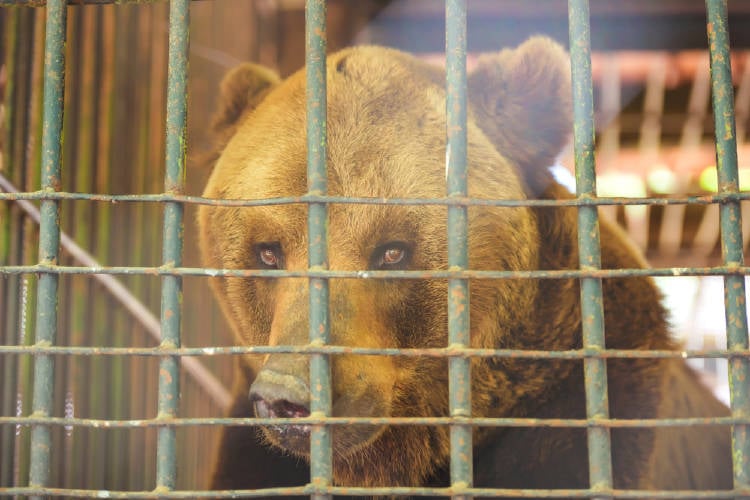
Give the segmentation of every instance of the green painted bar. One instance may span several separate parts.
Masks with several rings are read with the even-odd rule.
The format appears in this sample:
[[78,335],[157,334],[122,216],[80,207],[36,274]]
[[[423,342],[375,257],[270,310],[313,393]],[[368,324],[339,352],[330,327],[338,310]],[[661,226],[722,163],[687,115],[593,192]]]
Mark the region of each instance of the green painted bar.
[[[737,149],[727,10],[727,0],[706,0],[708,22],[707,29],[709,42],[713,108],[714,113],[719,193],[737,193],[739,188]],[[745,299],[745,277],[740,275],[725,276],[725,296],[727,339],[727,349],[737,351],[749,348],[747,314]],[[725,266],[743,266],[743,243],[740,201],[729,201],[720,205],[721,248]],[[729,355],[729,378],[732,415],[737,417],[750,415],[750,358]],[[750,425],[736,424],[732,428],[734,488],[750,488]]]
[[[329,204],[400,205],[435,206],[457,206],[538,207],[594,206],[691,205],[706,205],[731,201],[750,201],[750,192],[722,193],[691,196],[629,198],[615,197],[601,197],[589,199],[467,199],[443,197],[427,198],[387,198],[328,196],[306,195],[299,197],[282,197],[255,199],[219,199],[194,196],[162,194],[129,194],[123,195],[59,192],[50,193],[41,191],[23,192],[13,191],[12,186],[8,192],[0,192],[0,201],[9,200],[84,200],[109,203],[134,202],[156,203],[175,202],[204,205],[238,207],[284,205],[324,201]],[[0,173],[0,188],[11,187]]]
[[[450,347],[439,348],[375,348],[328,345],[229,346],[223,347],[109,347],[55,346],[43,347],[28,345],[0,345],[0,354],[49,354],[54,355],[131,357],[136,356],[151,357],[169,355],[186,357],[193,356],[207,357],[235,355],[284,353],[289,354],[315,354],[408,357],[423,357],[444,358],[457,355],[457,350]],[[462,357],[483,358],[553,359],[584,359],[589,358],[612,359],[687,359],[726,358],[730,355],[750,357],[750,349],[739,350],[709,349],[677,351],[673,350],[592,349],[579,349],[558,351],[517,349],[462,348],[460,352]],[[217,390],[216,384],[212,381],[206,388]],[[201,380],[206,380],[205,371],[201,376]],[[744,418],[750,423],[750,416]],[[0,417],[1,425],[4,417]]]
[[382,271],[308,270],[283,271],[277,270],[237,270],[222,268],[158,267],[96,266],[13,265],[0,268],[0,274],[28,274],[45,273],[68,274],[119,275],[132,275],[236,277],[246,278],[257,277],[298,277],[321,278],[373,279],[527,279],[611,278],[643,276],[723,276],[750,275],[750,266],[725,266],[686,268],[679,267],[646,269],[642,268],[563,270],[539,270],[517,271],[503,270],[491,271],[469,270],[403,271]]
[[[306,41],[307,163],[308,194],[323,195],[327,194],[327,142],[326,113],[327,100],[326,69],[326,2],[322,0],[306,0]],[[309,278],[309,342],[314,345],[323,345],[329,343],[329,283],[327,278]],[[329,487],[332,483],[332,462],[331,429],[324,425],[313,425],[311,432],[310,467],[311,484],[315,487]],[[328,268],[327,235],[327,205],[323,202],[308,204],[308,265],[311,270]],[[330,416],[332,404],[330,363],[328,354],[315,354],[310,356],[310,385],[311,395],[310,410],[312,416]],[[314,494],[314,499],[329,499],[329,494]]]
[[[45,48],[41,181],[41,190],[57,191],[60,187],[61,167],[66,26],[67,18],[67,6],[64,0],[50,0],[47,10]],[[57,328],[58,285],[59,277],[54,273],[41,273],[38,280],[36,314],[35,345],[47,346],[54,344]],[[42,263],[57,264],[60,240],[59,202],[50,200],[41,201],[40,212],[39,251],[38,261]],[[54,379],[54,361],[51,356],[42,354],[35,356],[32,411],[34,416],[50,416],[52,411]],[[51,429],[47,426],[33,426],[31,435],[29,486],[46,486],[50,476]]]
[[[447,0],[446,5],[446,127],[447,196],[452,197],[467,197],[467,81],[466,58],[467,47],[466,26],[466,0]],[[470,347],[469,299],[469,282],[465,279],[449,279],[448,284],[448,344],[456,348]],[[451,485],[454,490],[460,491],[473,485],[472,427],[468,425],[452,425],[450,429],[451,443],[451,458],[450,463]],[[471,417],[471,359],[464,357],[450,357],[449,362],[449,391],[450,415],[454,417]],[[447,229],[448,237],[448,265],[451,270],[468,269],[468,219],[466,206],[449,206],[448,211]]]
[[[168,84],[166,126],[166,166],[164,188],[166,193],[182,194],[184,190],[186,147],[187,82],[189,35],[189,0],[170,0],[169,29]],[[181,346],[182,277],[178,276],[163,276],[162,281],[161,304],[161,347]],[[166,356],[160,359],[158,397],[158,418],[168,420],[177,416],[180,394],[180,381],[179,358],[175,356]],[[162,252],[163,266],[180,266],[182,262],[183,232],[183,206],[179,203],[165,203],[164,210]],[[159,428],[157,440],[156,492],[174,490],[176,481],[176,429],[170,425]]]
[[[453,492],[451,488],[431,487],[397,487],[393,488],[381,487],[370,488],[352,487],[331,487],[326,490],[334,495],[354,498],[371,497],[382,498],[404,497],[419,498],[425,496],[430,498],[451,496]],[[193,499],[198,498],[288,498],[292,496],[305,496],[311,493],[312,488],[308,486],[281,487],[258,490],[225,490],[221,492],[205,491],[178,491],[165,494],[165,498]],[[581,498],[600,498],[600,493],[582,489],[508,489],[472,488],[466,492],[481,498],[558,498],[562,499]],[[153,499],[153,492],[143,491],[107,491],[105,496],[101,490],[46,488],[21,488],[7,488],[7,495],[43,494],[53,497],[76,498]],[[734,494],[730,491],[693,491],[678,490],[657,492],[652,490],[612,490],[611,495],[616,498],[671,499],[732,499]],[[739,492],[746,497],[750,494],[750,489]]]
[[[653,428],[694,426],[699,427],[713,427],[737,424],[750,424],[750,417],[739,418],[729,417],[699,417],[632,419],[561,419],[514,417],[497,418],[491,417],[480,418],[475,417],[470,420],[473,427],[564,428],[584,428],[594,426],[602,426],[610,428]],[[303,419],[298,417],[283,418],[227,417],[218,418],[206,417],[175,417],[171,422],[173,426],[186,427],[195,427],[225,425],[244,426],[277,425],[282,426],[308,424],[312,425],[325,423],[336,426],[367,425],[428,426],[447,426],[466,421],[465,417],[307,417]],[[109,429],[129,429],[158,427],[164,425],[160,418],[130,420],[126,419],[120,420],[68,417],[48,417],[0,416],[0,426],[29,426],[38,424],[65,427],[71,427]]]
[[[397,487],[393,488],[381,487],[368,488],[354,487],[330,487],[326,490],[331,494],[343,497],[360,498],[382,498],[405,497],[418,498],[426,496],[430,498],[451,496],[453,492],[451,488],[433,487]],[[291,496],[307,496],[313,491],[309,486],[268,488],[260,490],[225,490],[220,492],[208,491],[193,491],[183,490],[164,494],[165,498],[185,499],[206,498],[280,498],[285,499]],[[466,491],[475,497],[486,498],[558,498],[562,499],[581,498],[599,498],[602,494],[586,489],[509,489],[473,488]],[[7,495],[45,494],[53,497],[76,498],[153,499],[153,492],[145,491],[107,491],[105,496],[101,490],[49,488],[31,488],[16,487],[7,489]],[[731,499],[735,493],[726,490],[714,491],[674,490],[669,491],[637,490],[611,490],[611,496],[618,498],[664,499],[668,500],[683,499]],[[739,492],[746,497],[750,494],[750,490],[745,490]]]
[[[594,155],[595,141],[591,60],[589,0],[569,0],[569,28],[574,108],[574,148],[577,197],[592,198],[596,196],[596,181]],[[602,285],[601,278],[581,278],[581,305],[583,344],[585,349],[605,349]],[[606,490],[612,487],[611,443],[609,429],[602,427],[592,427],[588,429],[589,475],[591,488],[595,490]],[[578,207],[578,229],[579,267],[584,270],[601,268],[601,256],[597,207]],[[609,416],[606,363],[604,359],[584,359],[584,370],[587,416],[605,418]]]

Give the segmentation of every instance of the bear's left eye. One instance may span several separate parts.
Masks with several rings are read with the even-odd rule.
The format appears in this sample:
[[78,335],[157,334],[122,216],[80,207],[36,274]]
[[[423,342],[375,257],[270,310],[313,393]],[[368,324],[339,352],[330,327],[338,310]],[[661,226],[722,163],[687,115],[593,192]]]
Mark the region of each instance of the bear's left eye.
[[408,264],[409,252],[407,245],[401,242],[391,242],[377,248],[373,254],[373,267],[377,269],[387,269],[389,268],[402,269]]

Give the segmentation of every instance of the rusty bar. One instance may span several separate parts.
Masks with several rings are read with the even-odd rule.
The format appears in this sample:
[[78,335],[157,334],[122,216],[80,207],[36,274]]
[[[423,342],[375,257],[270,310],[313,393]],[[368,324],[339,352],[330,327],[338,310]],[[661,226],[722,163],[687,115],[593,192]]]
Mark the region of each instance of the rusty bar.
[[[448,197],[467,197],[467,137],[466,0],[447,0],[446,5],[446,175]],[[470,346],[469,299],[469,281],[461,278],[448,280],[448,342],[450,347],[459,350]],[[458,493],[473,485],[472,427],[459,424],[450,426],[451,453],[450,460],[451,487],[454,491],[453,498],[468,498]],[[452,356],[449,360],[449,393],[450,415],[454,417],[471,417],[471,359]],[[467,206],[448,206],[447,232],[448,238],[448,265],[451,270],[468,269],[468,225]]]
[[[558,428],[587,428],[596,426],[633,429],[698,426],[703,427],[724,427],[728,425],[745,424],[750,423],[750,417],[741,418],[727,417],[694,417],[627,420],[623,419],[556,419],[517,417],[496,418],[492,417],[479,418],[451,417],[325,417],[259,418],[251,417],[241,418],[175,417],[170,423],[175,426],[186,427],[219,426],[299,425],[303,424],[347,426],[351,425],[450,426],[460,423],[476,427],[510,427],[527,428],[531,427]],[[68,417],[42,417],[2,416],[0,420],[0,425],[24,426],[43,425],[105,429],[120,429],[158,427],[164,425],[160,418],[128,420],[120,420]]]
[[656,276],[743,276],[750,275],[750,266],[727,266],[684,268],[679,267],[646,269],[642,268],[564,270],[505,271],[453,270],[425,271],[366,271],[312,270],[287,271],[273,270],[243,270],[219,268],[213,268],[114,266],[89,267],[83,266],[63,266],[44,264],[16,265],[0,267],[0,274],[30,274],[43,273],[109,275],[192,276],[228,277],[311,278],[382,279],[525,279],[615,278],[621,277]]
[[[182,194],[184,190],[186,147],[187,99],[187,80],[189,37],[189,0],[171,0],[169,15],[169,40],[166,133],[166,162],[164,188],[166,193]],[[180,396],[180,367],[179,358],[174,356],[163,356],[159,363],[158,417],[168,424],[159,428],[157,436],[156,492],[160,494],[174,489],[176,484],[176,429],[167,423],[178,414]],[[181,340],[182,276],[163,276],[162,280],[161,299],[161,347],[180,347]],[[164,205],[162,262],[164,267],[173,267],[182,265],[183,231],[183,207],[181,203],[170,202]]]
[[[606,490],[601,493],[582,489],[514,489],[470,488],[465,491],[472,496],[504,498],[596,498],[604,494],[616,498],[673,499],[731,499],[737,494],[744,498],[750,495],[750,488],[735,492],[727,491],[692,491],[682,490],[664,491],[642,490]],[[176,491],[163,494],[165,498],[191,499],[196,498],[266,498],[270,497],[287,498],[291,496],[306,496],[317,490],[309,485],[300,487],[283,487],[258,490],[190,491]],[[398,487],[394,488],[380,487],[375,488],[353,487],[326,487],[324,491],[332,495],[351,497],[397,497],[401,496],[418,497],[426,496],[431,498],[452,496],[455,492],[452,488],[438,487]],[[20,496],[34,494],[55,497],[102,498],[102,490],[50,488],[8,488],[0,492]],[[107,498],[139,499],[153,498],[153,492],[141,491],[110,491],[105,492]]]
[[[738,193],[739,187],[737,149],[728,24],[726,0],[706,0],[708,22],[707,27],[710,55],[712,98],[714,113],[718,181],[719,193]],[[747,350],[749,344],[744,276],[733,275],[724,277],[727,348],[734,351]],[[720,204],[721,249],[725,266],[743,266],[743,247],[741,206],[737,200]],[[729,380],[732,415],[738,417],[750,415],[750,360],[746,357],[729,355]],[[737,424],[732,426],[732,447],[734,487],[740,489],[750,487],[750,427],[746,424]]]
[[[65,71],[65,48],[67,16],[67,6],[64,0],[50,0],[47,9],[45,48],[42,153],[41,176],[41,189],[51,192],[60,189],[61,171],[64,81]],[[41,273],[38,280],[36,318],[35,345],[45,346],[54,344],[57,331],[58,282],[60,277],[54,273]],[[39,263],[57,265],[60,239],[59,202],[51,200],[41,201],[40,214]],[[31,437],[29,484],[32,488],[46,486],[50,476],[51,428],[37,425],[32,428]],[[54,372],[54,359],[48,355],[37,355],[35,359],[32,410],[34,416],[50,416],[53,402]],[[33,498],[42,498],[36,494]]]
[[[0,354],[40,354],[90,356],[158,356],[171,355],[183,357],[200,356],[207,357],[233,355],[286,353],[301,354],[313,354],[412,357],[434,357],[438,358],[457,357],[469,358],[480,357],[489,358],[494,357],[528,359],[583,359],[588,358],[611,359],[615,358],[630,359],[692,359],[738,357],[750,358],[750,349],[707,349],[678,351],[670,350],[591,349],[578,349],[557,351],[543,350],[473,348],[374,348],[327,345],[230,346],[220,347],[181,347],[169,348],[161,346],[149,347],[97,347],[0,345]],[[224,389],[221,384],[216,386],[204,384],[206,391]],[[216,398],[216,403],[221,406],[222,399]]]
[[[588,0],[569,0],[569,25],[574,111],[574,147],[577,196],[581,198],[596,198],[596,184],[594,154],[595,140],[593,106],[593,89],[591,65],[590,18]],[[605,347],[602,285],[600,278],[581,278],[581,305],[583,344],[586,349],[601,349]],[[589,475],[590,485],[593,491],[609,490],[612,484],[611,445],[609,428],[593,427],[588,429]],[[609,414],[606,361],[598,358],[584,359],[584,370],[587,416],[591,418],[606,418]],[[598,215],[596,207],[578,207],[578,231],[579,265],[582,270],[601,269],[601,253],[599,237]]]
[[[308,194],[325,195],[327,191],[327,165],[326,160],[327,148],[326,109],[327,104],[326,65],[326,2],[322,0],[307,0],[305,9],[306,21],[306,37],[307,161]],[[327,278],[312,276],[309,280],[309,340],[312,345],[326,345],[329,341],[329,283]],[[325,202],[316,202],[308,204],[308,265],[310,270],[324,270],[328,268],[327,242],[327,206]],[[332,477],[331,429],[324,425],[314,425],[311,430],[310,463],[311,484],[316,488],[324,488],[331,485]],[[310,356],[311,416],[330,416],[332,403],[331,386],[331,374],[328,354],[315,354]],[[321,492],[312,496],[318,500],[327,499],[331,496]]]
[[633,198],[611,197],[600,197],[588,199],[575,198],[559,200],[530,199],[520,200],[496,199],[473,199],[466,197],[407,198],[378,198],[308,195],[297,197],[284,197],[257,199],[218,199],[184,195],[158,194],[121,195],[40,191],[20,192],[12,187],[0,173],[0,188],[7,192],[0,192],[0,201],[53,200],[83,200],[107,203],[154,203],[177,202],[188,204],[234,207],[269,206],[309,203],[380,205],[464,206],[531,207],[609,206],[676,205],[706,205],[737,201],[750,201],[750,192],[728,192],[709,195],[689,196]]

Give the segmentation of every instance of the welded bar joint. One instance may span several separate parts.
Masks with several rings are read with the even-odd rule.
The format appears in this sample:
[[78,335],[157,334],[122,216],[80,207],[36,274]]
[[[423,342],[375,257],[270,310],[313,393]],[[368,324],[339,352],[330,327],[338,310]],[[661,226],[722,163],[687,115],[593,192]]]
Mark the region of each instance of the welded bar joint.
[[[50,0],[47,7],[45,49],[44,81],[41,190],[58,191],[61,183],[62,142],[67,8],[65,0]],[[55,273],[40,273],[38,283],[36,318],[35,345],[46,346],[54,344],[56,335],[59,276]],[[40,207],[39,263],[57,265],[60,239],[59,201],[43,200]],[[54,360],[50,355],[40,354],[35,357],[32,410],[34,416],[50,417],[53,400]],[[34,487],[45,486],[49,480],[51,447],[51,430],[49,426],[37,425],[32,428],[30,457],[29,486]]]
[[[593,89],[591,65],[590,17],[588,0],[569,0],[569,31],[574,109],[574,148],[577,197],[582,198],[592,198],[596,196],[596,183],[594,157]],[[581,307],[583,344],[585,349],[603,349],[605,345],[602,284],[601,278],[581,278]],[[609,490],[612,485],[611,446],[609,429],[601,427],[588,428],[589,477],[592,490]],[[606,418],[609,414],[606,361],[602,359],[592,358],[584,360],[584,370],[587,418]],[[578,207],[578,231],[579,263],[580,269],[601,269],[601,254],[597,207]]]
[[[186,147],[188,50],[189,44],[189,0],[170,0],[169,30],[168,83],[166,124],[166,162],[164,188],[167,193],[182,194],[184,190]],[[176,484],[176,428],[168,424],[169,420],[177,416],[180,393],[179,381],[180,377],[179,358],[175,356],[164,356],[159,360],[158,417],[166,422],[158,431],[157,446],[156,492],[161,493],[175,489]],[[179,347],[181,343],[182,276],[163,276],[161,294],[161,347]],[[181,203],[171,202],[164,205],[162,262],[164,266],[173,267],[182,265],[183,231],[183,207]]]
[[[326,2],[322,0],[306,0],[306,68],[307,164],[308,194],[325,195],[327,191],[327,145],[326,108],[327,104],[326,33]],[[312,345],[326,345],[330,340],[329,314],[329,282],[327,278],[311,277],[309,281],[309,340]],[[310,474],[312,487],[325,488],[332,484],[332,460],[331,429],[325,425],[313,425],[311,431],[310,456]],[[327,205],[323,202],[313,202],[308,205],[308,265],[310,270],[328,268],[327,235]],[[332,398],[329,356],[325,354],[312,354],[310,358],[311,415],[322,417],[331,415]],[[312,495],[316,499],[328,499],[330,495],[323,493]]]
[[[739,183],[735,119],[728,26],[727,0],[706,0],[707,20],[715,130],[718,183],[720,193],[739,193]],[[746,350],[749,345],[744,276],[725,276],[724,280],[727,339],[727,349],[737,351]],[[720,205],[721,248],[724,264],[728,266],[743,266],[743,243],[740,201],[728,201]],[[750,360],[745,357],[729,355],[729,368],[730,401],[733,417],[750,416]],[[734,424],[732,428],[732,448],[734,487],[738,489],[750,487],[750,427],[746,424]]]
[[[467,184],[467,81],[466,56],[467,52],[466,19],[466,0],[447,0],[446,5],[446,175],[447,197],[466,197],[468,193]],[[448,343],[452,348],[459,349],[470,347],[470,292],[468,279],[449,279],[448,284]],[[473,485],[473,451],[472,429],[470,425],[455,424],[450,427],[451,454],[450,461],[451,486],[455,493],[452,498],[466,498],[459,493]],[[449,393],[450,415],[454,417],[471,417],[471,359],[466,357],[451,357],[449,361]],[[463,270],[468,268],[468,208],[462,204],[448,207],[447,229],[448,245],[448,265],[451,270]]]

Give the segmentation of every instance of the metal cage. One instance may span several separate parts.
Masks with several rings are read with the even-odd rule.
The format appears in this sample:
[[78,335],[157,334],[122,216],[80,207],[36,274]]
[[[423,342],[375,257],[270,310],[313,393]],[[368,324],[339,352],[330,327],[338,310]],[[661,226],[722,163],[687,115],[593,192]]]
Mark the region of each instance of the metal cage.
[[[7,217],[13,205],[39,220],[38,262],[15,264],[0,259],[0,276],[6,281],[18,276],[37,276],[35,305],[21,305],[18,293],[8,285],[5,297],[13,307],[33,311],[34,339],[26,343],[5,342],[0,348],[0,356],[33,359],[33,405],[17,415],[0,414],[0,428],[7,434],[18,428],[29,428],[27,481],[0,483],[0,496],[32,497],[147,498],[177,498],[306,495],[324,499],[334,495],[443,495],[461,498],[476,496],[684,498],[736,498],[750,496],[750,357],[745,299],[745,278],[749,271],[743,260],[740,202],[750,198],[739,190],[726,0],[706,0],[718,171],[718,194],[701,198],[653,198],[634,200],[597,197],[594,164],[594,121],[588,0],[569,0],[568,11],[574,97],[574,138],[577,197],[571,201],[496,201],[499,206],[576,206],[578,210],[580,267],[577,271],[480,272],[467,269],[467,207],[476,201],[467,199],[466,176],[467,0],[449,0],[445,3],[447,98],[448,189],[445,197],[429,203],[448,205],[449,271],[426,273],[395,272],[396,278],[439,277],[449,282],[449,348],[412,351],[353,349],[353,353],[391,355],[436,355],[449,357],[450,417],[386,420],[395,425],[431,424],[451,426],[451,486],[447,488],[342,488],[332,485],[330,427],[354,421],[331,417],[329,356],[342,350],[329,344],[328,279],[340,277],[361,278],[361,273],[327,270],[326,212],[329,203],[375,203],[365,199],[340,199],[326,196],[326,1],[306,1],[308,193],[300,199],[223,201],[185,195],[187,73],[189,21],[189,0],[169,1],[169,36],[165,168],[162,193],[151,195],[94,194],[62,189],[63,102],[66,73],[65,51],[67,0],[1,0],[2,8],[32,4],[46,10],[43,108],[39,190],[20,190],[3,180],[0,202]],[[242,347],[182,348],[182,287],[185,277],[228,276],[280,276],[283,272],[208,269],[183,266],[183,210],[193,204],[252,206],[295,201],[309,204],[309,270],[295,275],[310,278],[310,345],[296,348]],[[312,403],[311,482],[297,489],[209,492],[177,488],[178,429],[191,426],[250,425],[257,420],[184,417],[179,414],[180,370],[202,371],[194,358],[269,352],[305,352],[311,357]],[[532,419],[471,419],[469,368],[471,356],[584,359],[587,419],[553,421],[543,425],[585,428],[589,436],[590,488],[583,490],[509,490],[472,487],[472,425],[527,426],[543,424]],[[611,276],[720,275],[724,280],[728,348],[702,352],[620,351],[606,350],[601,282]],[[582,350],[554,352],[470,349],[467,280],[477,277],[554,279],[565,277],[580,279],[584,345]],[[642,426],[679,425],[732,425],[734,487],[732,491],[685,492],[623,491],[612,487],[610,428],[623,425]],[[716,267],[601,270],[597,207],[606,205],[647,204],[689,204],[695,202],[720,206],[722,265]],[[727,418],[618,421],[608,418],[606,359],[616,357],[684,357],[726,357],[729,361],[732,416]],[[107,280],[114,276],[160,276],[161,323],[151,328],[161,336],[157,346],[141,347],[131,344],[110,347],[57,345],[56,336],[59,312],[59,280],[66,275],[98,276],[109,291],[122,285]],[[91,259],[88,264],[64,265],[61,256],[60,205],[65,203],[138,202],[163,207],[163,248],[160,266],[101,266]],[[55,445],[51,429],[64,427],[118,430],[140,428],[156,429],[153,489],[132,490],[62,488],[50,483],[51,455]],[[131,356],[158,359],[158,393],[148,395],[156,400],[156,416],[145,419],[57,417],[53,408],[56,358],[103,357],[108,362]],[[7,246],[13,239],[12,228],[0,222]],[[368,280],[394,276],[386,272],[373,272]],[[421,203],[425,200],[390,200],[383,203]],[[8,130],[7,148],[15,137]],[[18,390],[5,384],[2,391]],[[67,131],[69,141],[77,132]]]

